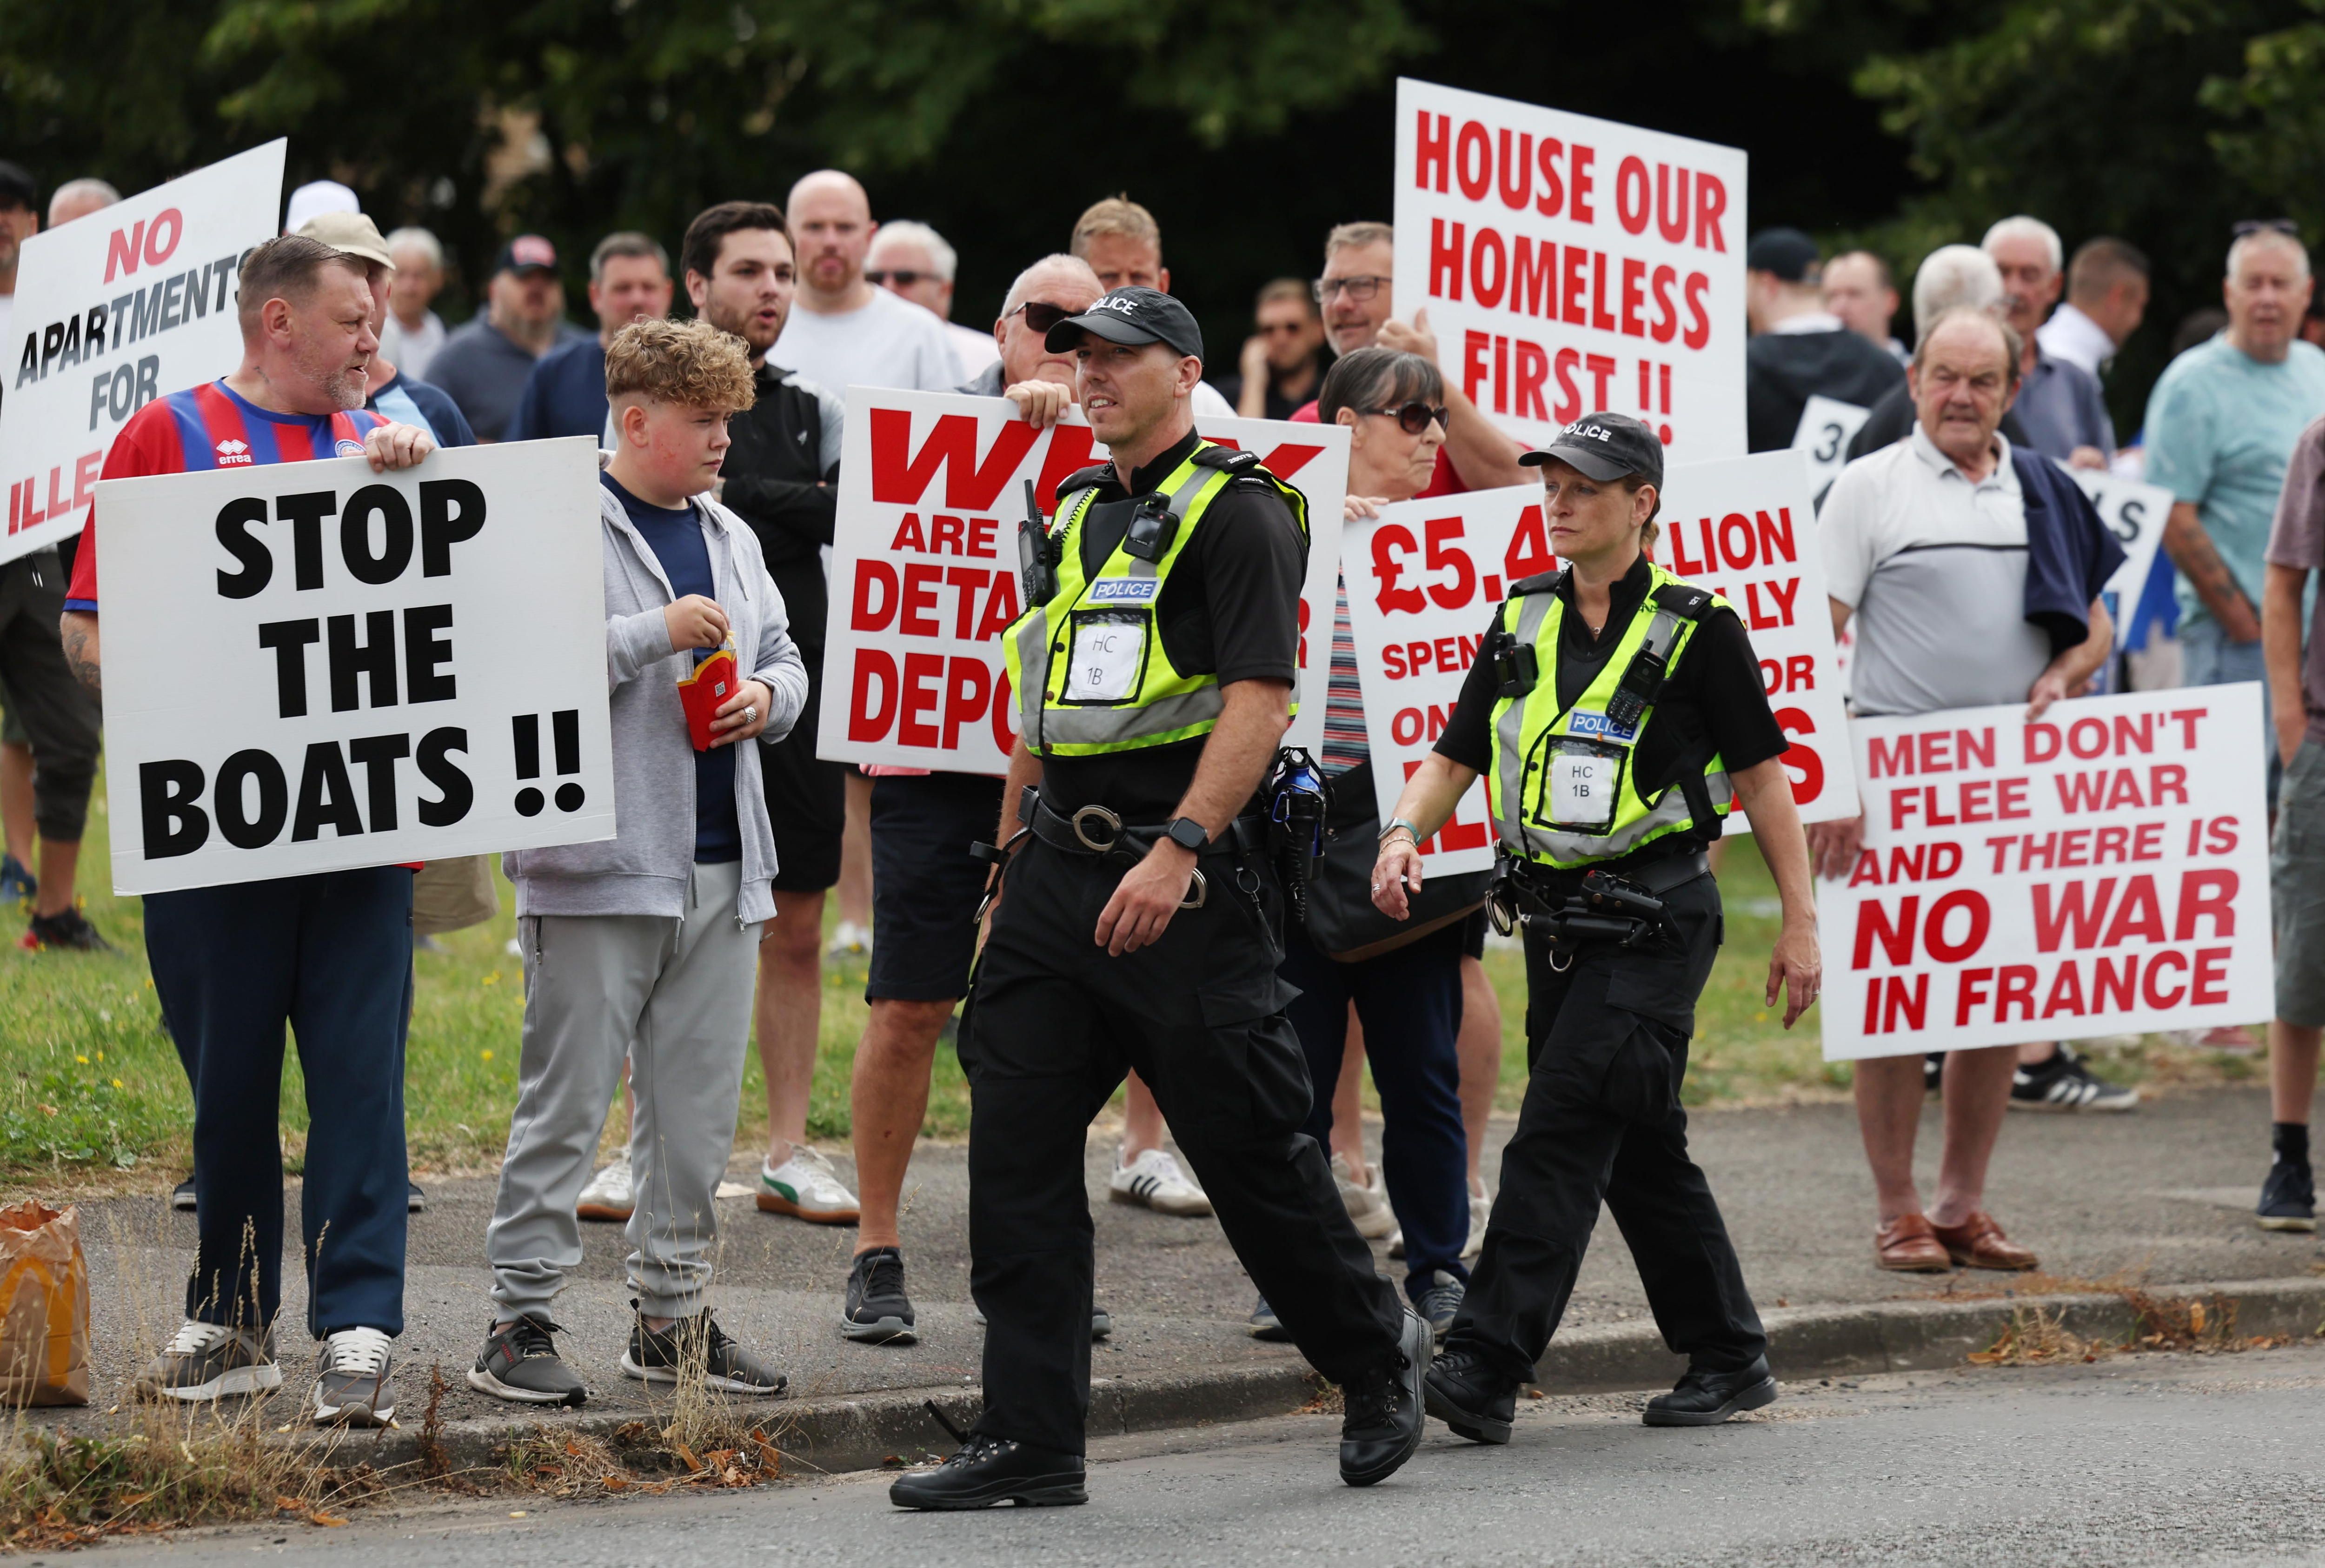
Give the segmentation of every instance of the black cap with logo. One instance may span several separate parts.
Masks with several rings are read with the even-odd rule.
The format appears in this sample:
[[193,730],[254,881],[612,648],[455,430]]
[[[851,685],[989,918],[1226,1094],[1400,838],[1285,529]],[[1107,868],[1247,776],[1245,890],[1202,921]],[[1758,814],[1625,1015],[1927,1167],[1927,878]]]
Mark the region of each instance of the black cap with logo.
[[1081,331],[1087,330],[1113,342],[1130,346],[1161,341],[1182,355],[1202,359],[1204,352],[1200,329],[1189,310],[1172,296],[1153,288],[1130,285],[1107,293],[1084,312],[1058,321],[1045,335],[1045,347],[1053,353],[1073,348]]
[[1663,445],[1649,427],[1631,416],[1602,412],[1589,414],[1565,426],[1545,448],[1526,452],[1518,460],[1524,466],[1539,466],[1554,459],[1574,468],[1590,478],[1605,483],[1632,474],[1660,487],[1663,478]]

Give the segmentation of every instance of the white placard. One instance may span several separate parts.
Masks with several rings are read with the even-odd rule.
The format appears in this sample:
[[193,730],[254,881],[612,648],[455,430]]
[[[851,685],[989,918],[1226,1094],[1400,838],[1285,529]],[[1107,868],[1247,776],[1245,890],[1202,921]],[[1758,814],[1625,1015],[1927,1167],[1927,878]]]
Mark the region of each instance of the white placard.
[[104,481],[97,491],[108,800],[116,892],[142,894],[338,869],[607,840],[616,831],[608,725],[602,553],[594,440],[572,438],[437,451],[414,469],[376,475],[361,457]]
[[[1464,679],[1509,583],[1556,567],[1543,527],[1539,487],[1523,486],[1386,506],[1378,519],[1347,525],[1343,561],[1381,820],[1387,821],[1406,777],[1433,747],[1453,712]],[[1857,806],[1822,570],[1802,466],[1789,451],[1672,469],[1654,558],[1667,569],[1722,594],[1746,627],[1774,714],[1793,744],[1783,759],[1803,821],[1820,821],[1856,815]],[[1424,863],[1440,875],[1488,868],[1495,852],[1482,781],[1464,798],[1447,828],[1423,849]]]
[[[833,550],[818,754],[828,760],[1003,775],[1017,737],[1018,707],[1009,687],[1000,634],[1022,609],[1017,540],[1030,480],[1045,517],[1055,514],[1057,483],[1107,456],[1077,411],[1047,432],[1033,430],[1007,399],[850,386]],[[1346,427],[1255,420],[1198,418],[1203,438],[1251,451],[1307,497],[1311,534],[1308,574],[1301,602],[1301,708],[1284,744],[1316,748],[1320,743],[1348,439]]]
[[2107,472],[2070,468],[2067,471],[2092,501],[2105,524],[2125,550],[2126,559],[2103,588],[2102,596],[2114,624],[2116,650],[2120,652],[2129,633],[2132,616],[2143,594],[2175,498],[2169,489]]
[[1531,445],[1542,445],[1560,425],[1596,410],[1635,414],[1653,427],[1679,462],[1738,457],[1747,450],[1745,394],[1746,154],[1740,150],[1407,79],[1398,82],[1394,205],[1396,316],[1409,321],[1424,310],[1447,376],[1499,426]]
[[1825,1059],[1854,1059],[2130,1032],[2238,1025],[2269,1018],[2274,1007],[2258,683],[2097,697],[2059,703],[2031,726],[2021,704],[1852,723],[1866,809],[1865,847],[1852,876],[1820,884],[1819,924],[1826,962],[1821,1025]]
[[1817,394],[1808,397],[1792,443],[1792,450],[1801,454],[1808,469],[1811,496],[1820,508],[1827,490],[1848,461],[1848,446],[1869,416],[1869,409]]
[[240,361],[237,274],[245,252],[278,233],[286,142],[277,140],[188,174],[26,241],[21,253],[0,410],[0,479],[8,492],[6,533],[0,536],[0,562],[79,534],[110,445],[127,419],[144,404],[230,372]]

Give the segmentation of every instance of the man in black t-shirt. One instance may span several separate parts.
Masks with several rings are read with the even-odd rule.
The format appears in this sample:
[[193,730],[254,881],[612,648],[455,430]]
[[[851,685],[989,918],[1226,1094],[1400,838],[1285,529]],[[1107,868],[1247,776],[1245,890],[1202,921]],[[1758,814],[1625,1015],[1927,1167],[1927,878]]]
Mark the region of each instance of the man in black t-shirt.
[[1284,733],[1297,673],[1299,602],[1307,544],[1301,499],[1247,455],[1199,441],[1190,403],[1201,371],[1201,337],[1186,308],[1155,290],[1130,287],[1050,328],[1048,347],[1075,351],[1078,400],[1112,461],[1061,483],[1051,576],[1005,636],[1022,716],[1001,837],[1027,828],[1009,862],[961,1032],[960,1057],[970,1085],[971,1292],[987,1318],[983,1414],[961,1450],[939,1471],[900,1479],[890,1494],[899,1506],[934,1508],[1083,1501],[1093,1236],[1083,1175],[1086,1127],[1133,1066],[1151,1086],[1242,1261],[1311,1362],[1346,1391],[1340,1474],[1355,1486],[1385,1480],[1416,1450],[1430,1326],[1400,1305],[1346,1213],[1321,1150],[1301,1132],[1311,1092],[1277,971],[1276,893],[1256,793]]

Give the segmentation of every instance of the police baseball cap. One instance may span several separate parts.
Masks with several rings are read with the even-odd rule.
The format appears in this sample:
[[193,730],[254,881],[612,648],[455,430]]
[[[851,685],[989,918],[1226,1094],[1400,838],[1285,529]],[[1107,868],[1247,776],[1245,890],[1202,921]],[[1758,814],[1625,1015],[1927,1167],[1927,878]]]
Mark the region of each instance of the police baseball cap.
[[327,212],[310,218],[297,231],[301,236],[312,238],[338,251],[394,270],[394,264],[384,239],[373,220],[363,213]]
[[1130,346],[1162,341],[1181,354],[1202,359],[1204,352],[1200,329],[1189,310],[1175,298],[1156,289],[1132,285],[1111,292],[1082,313],[1061,320],[1049,329],[1043,342],[1051,352],[1063,352],[1074,347],[1084,329],[1113,342]]
[[1746,255],[1746,270],[1770,273],[1783,282],[1797,283],[1811,281],[1818,273],[1820,257],[1815,240],[1797,228],[1785,227],[1765,229],[1750,240]]
[[505,272],[554,272],[558,265],[557,255],[551,242],[539,235],[520,235],[503,246],[496,259],[493,270],[495,274]]
[[1592,479],[1605,483],[1631,474],[1660,487],[1663,478],[1663,452],[1661,441],[1646,425],[1630,416],[1604,412],[1591,413],[1565,426],[1544,449],[1527,451],[1518,459],[1522,465],[1539,466],[1553,459],[1569,464]]

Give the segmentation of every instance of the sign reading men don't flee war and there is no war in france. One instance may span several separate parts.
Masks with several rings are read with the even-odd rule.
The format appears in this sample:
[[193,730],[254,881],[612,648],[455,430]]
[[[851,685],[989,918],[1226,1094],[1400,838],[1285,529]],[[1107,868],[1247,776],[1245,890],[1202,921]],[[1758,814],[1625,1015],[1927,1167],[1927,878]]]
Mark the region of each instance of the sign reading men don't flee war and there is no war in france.
[[[851,386],[836,520],[818,748],[825,759],[1001,775],[1017,738],[1019,707],[1007,678],[1000,634],[1023,608],[1017,540],[1030,480],[1042,515],[1054,516],[1058,483],[1107,456],[1078,413],[1046,432],[1035,430],[1008,400]],[[1320,740],[1349,435],[1345,426],[1237,419],[1198,419],[1204,438],[1250,451],[1307,498],[1311,539],[1301,612],[1301,710],[1283,744],[1315,748]]]
[[2260,686],[2251,682],[2061,701],[2031,724],[2021,704],[1852,723],[1866,808],[1864,849],[1849,876],[1820,883],[1819,922],[1825,958],[1821,1039],[1828,1061],[2021,1044],[2112,1033],[2245,1025],[2270,1017],[2274,1003]]
[[616,825],[609,742],[602,567],[594,441],[576,438],[437,451],[415,468],[376,475],[362,457],[106,481],[98,488],[107,786],[116,891],[135,894],[613,838]]
[[129,417],[147,403],[214,377],[236,365],[241,356],[237,282],[241,259],[248,250],[278,232],[286,143],[277,140],[174,180],[26,241],[21,254],[0,401],[0,481],[7,490],[6,532],[0,535],[0,562],[79,534],[112,441]]
[[[1513,582],[1555,569],[1538,487],[1520,486],[1387,506],[1378,520],[1351,523],[1343,536],[1344,568],[1381,820],[1387,821],[1405,780],[1442,735],[1497,604]],[[1721,594],[1746,627],[1774,713],[1792,744],[1783,760],[1804,821],[1851,817],[1857,810],[1825,590],[1804,471],[1790,451],[1672,469],[1654,558],[1668,570]],[[1489,868],[1494,842],[1482,779],[1464,797],[1449,824],[1421,849],[1431,875]]]
[[1447,378],[1502,428],[1534,447],[1581,413],[1603,411],[1635,415],[1657,431],[1676,463],[1743,456],[1746,450],[1745,393],[1746,154],[1739,150],[1407,79],[1398,83],[1394,202],[1395,316],[1410,322],[1424,311]]

